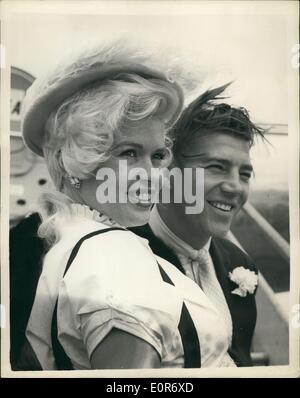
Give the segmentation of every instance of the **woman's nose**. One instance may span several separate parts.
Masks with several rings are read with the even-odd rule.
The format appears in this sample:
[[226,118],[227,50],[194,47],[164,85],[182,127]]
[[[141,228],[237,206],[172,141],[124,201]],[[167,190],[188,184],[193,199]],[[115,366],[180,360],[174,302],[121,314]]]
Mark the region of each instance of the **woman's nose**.
[[139,162],[138,167],[144,169],[148,176],[149,178],[151,175],[151,170],[154,168],[153,163],[151,157],[145,157]]

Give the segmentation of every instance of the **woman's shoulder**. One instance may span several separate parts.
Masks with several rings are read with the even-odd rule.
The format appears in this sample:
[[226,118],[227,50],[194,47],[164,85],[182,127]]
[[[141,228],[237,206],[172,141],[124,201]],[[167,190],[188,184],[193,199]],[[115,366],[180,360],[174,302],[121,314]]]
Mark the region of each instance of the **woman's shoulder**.
[[[83,241],[79,249],[70,254],[71,264],[62,281],[62,287],[65,297],[72,298],[71,302],[80,303],[84,302],[83,307],[94,308],[102,307],[125,308],[133,308],[132,305],[145,305],[150,308],[155,308],[161,306],[159,296],[164,289],[170,289],[169,285],[164,284],[158,264],[157,259],[148,246],[147,241],[124,229],[125,230],[109,230],[104,233],[97,234]],[[172,311],[167,304],[168,311]],[[175,296],[172,301],[174,306]]]
[[52,247],[53,251],[58,250],[63,247],[67,247],[72,248],[76,246],[88,246],[92,249],[95,246],[103,246],[107,247],[107,241],[118,241],[122,236],[122,240],[131,240],[130,234],[131,235],[130,231],[118,226],[109,226],[103,223],[94,220],[76,217],[71,217],[61,222],[60,231],[60,238],[56,244]]
[[130,231],[122,228],[111,228],[105,227],[83,232],[73,244],[68,260],[69,268],[66,278],[71,279],[75,278],[78,279],[94,277],[106,281],[110,286],[113,280],[131,277],[135,279],[147,278],[147,274],[153,274],[156,263],[156,259],[148,245],[147,240],[141,238]]
[[150,251],[147,240],[138,236],[132,232],[124,228],[116,226],[108,227],[102,224],[100,225],[91,224],[89,228],[85,228],[77,237],[77,241],[75,247],[79,245],[80,249],[86,248],[91,254],[95,249],[99,254],[101,248],[101,254],[113,257],[125,256],[125,257],[134,255],[139,252],[145,253]]

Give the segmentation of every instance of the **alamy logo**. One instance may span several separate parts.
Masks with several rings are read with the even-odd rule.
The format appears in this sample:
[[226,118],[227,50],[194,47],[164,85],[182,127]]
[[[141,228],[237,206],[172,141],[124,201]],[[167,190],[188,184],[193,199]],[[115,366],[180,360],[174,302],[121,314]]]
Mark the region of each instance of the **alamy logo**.
[[204,207],[204,168],[186,168],[182,169],[175,167],[171,169],[165,168],[152,168],[150,174],[144,168],[133,168],[129,169],[126,160],[119,160],[118,172],[110,168],[106,167],[100,168],[96,174],[96,179],[99,183],[96,193],[98,203],[146,203],[185,203],[185,210],[186,214],[198,214],[202,212]]

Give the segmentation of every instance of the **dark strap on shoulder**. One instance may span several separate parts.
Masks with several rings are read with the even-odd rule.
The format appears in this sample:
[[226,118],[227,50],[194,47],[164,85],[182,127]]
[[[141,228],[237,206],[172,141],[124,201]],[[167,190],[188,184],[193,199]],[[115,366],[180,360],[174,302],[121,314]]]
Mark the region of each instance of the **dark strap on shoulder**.
[[[201,368],[201,354],[200,345],[196,328],[185,303],[183,301],[180,320],[178,327],[179,332],[182,340],[183,349],[184,353],[184,368]],[[157,261],[157,263],[163,281],[172,285],[175,286],[173,282]]]
[[[51,333],[52,347],[57,369],[60,370],[72,370],[73,368],[72,364],[69,358],[65,352],[58,339],[57,314],[58,299],[57,299],[52,318]],[[77,242],[72,251],[69,257],[63,276],[65,276],[67,272],[75,258],[83,242],[95,236],[111,231],[115,230],[119,230],[126,231],[125,229],[117,227],[112,227],[94,231],[84,236]]]

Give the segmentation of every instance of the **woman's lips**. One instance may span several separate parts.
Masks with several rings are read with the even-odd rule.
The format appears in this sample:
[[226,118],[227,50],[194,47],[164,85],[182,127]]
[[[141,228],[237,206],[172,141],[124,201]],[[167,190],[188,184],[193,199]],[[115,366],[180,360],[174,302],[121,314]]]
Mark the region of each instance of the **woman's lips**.
[[153,193],[144,193],[130,192],[128,194],[128,198],[130,203],[133,204],[147,208],[152,206],[153,204]]

